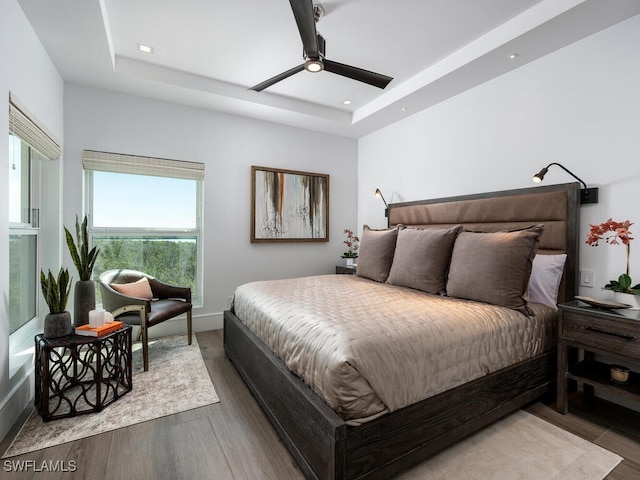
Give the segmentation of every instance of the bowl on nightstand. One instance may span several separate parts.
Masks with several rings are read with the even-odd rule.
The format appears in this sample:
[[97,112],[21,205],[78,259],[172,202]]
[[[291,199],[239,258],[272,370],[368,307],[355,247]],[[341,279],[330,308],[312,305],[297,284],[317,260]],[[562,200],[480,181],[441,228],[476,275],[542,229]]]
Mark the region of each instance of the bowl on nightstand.
[[612,381],[619,383],[626,383],[629,378],[629,372],[630,372],[629,368],[619,365],[610,365],[610,377]]

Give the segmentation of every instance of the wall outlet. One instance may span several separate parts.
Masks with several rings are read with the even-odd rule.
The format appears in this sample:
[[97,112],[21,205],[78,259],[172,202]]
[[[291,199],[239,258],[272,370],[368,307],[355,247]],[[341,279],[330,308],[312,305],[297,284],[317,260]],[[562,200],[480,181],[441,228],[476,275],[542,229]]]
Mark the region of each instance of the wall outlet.
[[589,287],[593,288],[595,284],[595,271],[593,270],[580,270],[580,286],[585,287]]

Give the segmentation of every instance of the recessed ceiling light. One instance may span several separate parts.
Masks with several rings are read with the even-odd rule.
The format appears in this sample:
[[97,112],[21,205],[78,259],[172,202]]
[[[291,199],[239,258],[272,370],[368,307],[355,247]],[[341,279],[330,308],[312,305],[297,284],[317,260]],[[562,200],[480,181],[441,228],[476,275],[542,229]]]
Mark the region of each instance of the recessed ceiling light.
[[517,53],[513,53],[509,55],[509,59],[514,59],[518,57],[520,55]]
[[345,105],[349,105],[353,102],[350,100],[344,100],[342,103]]
[[153,47],[151,46],[146,45],[138,43],[138,50],[144,53],[151,54],[153,54]]
[[409,109],[407,107],[403,107],[400,109],[404,112],[405,112]]

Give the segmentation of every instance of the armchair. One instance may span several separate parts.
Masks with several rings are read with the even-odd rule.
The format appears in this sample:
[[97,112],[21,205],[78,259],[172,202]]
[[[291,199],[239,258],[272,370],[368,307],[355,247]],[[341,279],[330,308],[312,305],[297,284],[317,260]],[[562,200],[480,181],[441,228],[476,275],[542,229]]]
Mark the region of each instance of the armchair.
[[[145,273],[133,270],[118,269],[103,272],[99,277],[99,284],[104,309],[112,313],[115,318],[128,324],[139,326],[143,350],[144,371],[149,370],[148,343],[148,328],[175,317],[186,312],[187,324],[188,344],[192,345],[192,313],[191,292],[190,288],[173,286],[160,281]],[[133,286],[133,290],[140,290],[139,285],[133,283],[146,279],[151,291],[148,295],[136,293],[136,296],[131,296],[124,293]]]

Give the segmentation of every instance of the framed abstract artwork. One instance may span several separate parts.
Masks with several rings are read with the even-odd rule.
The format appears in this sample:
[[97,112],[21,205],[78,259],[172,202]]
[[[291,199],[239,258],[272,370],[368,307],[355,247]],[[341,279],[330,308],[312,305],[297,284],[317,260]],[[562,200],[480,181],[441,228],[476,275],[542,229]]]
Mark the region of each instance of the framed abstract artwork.
[[262,167],[252,166],[252,209],[251,242],[327,242],[329,238],[329,175]]

